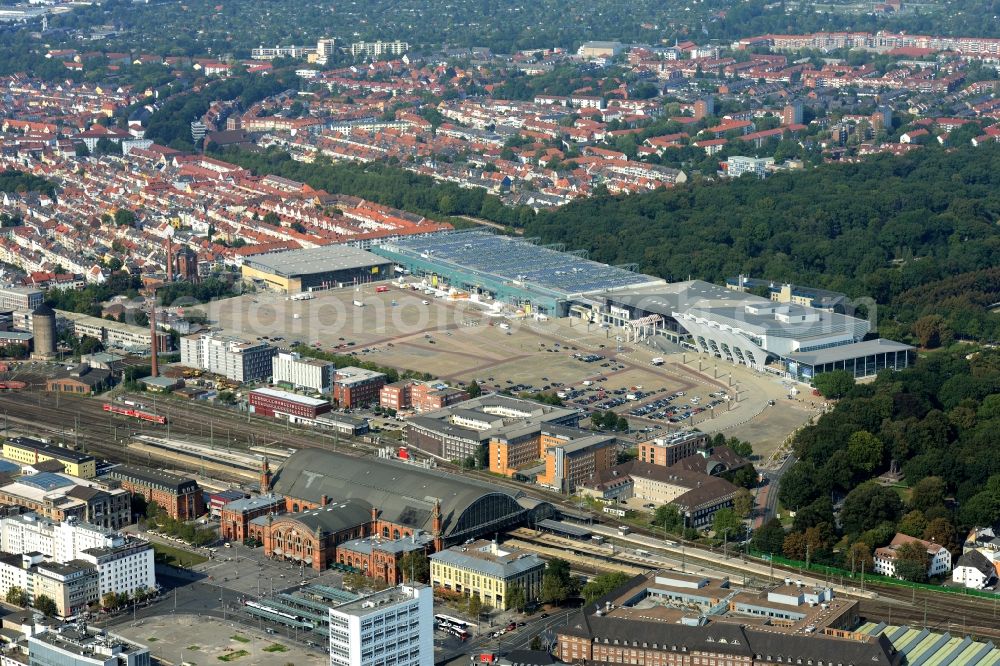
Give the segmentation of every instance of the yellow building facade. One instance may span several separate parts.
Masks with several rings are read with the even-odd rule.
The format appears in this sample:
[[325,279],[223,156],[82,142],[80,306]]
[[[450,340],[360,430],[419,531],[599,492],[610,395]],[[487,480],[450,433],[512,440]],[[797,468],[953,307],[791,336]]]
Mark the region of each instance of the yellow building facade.
[[504,549],[494,542],[481,540],[469,544],[453,547],[430,556],[432,586],[460,594],[465,597],[478,596],[484,605],[501,610],[508,610],[508,592],[514,585],[523,588],[525,602],[530,603],[539,597],[545,563],[536,555],[513,549]]
[[86,479],[92,479],[96,477],[96,459],[92,456],[80,452],[51,445],[35,440],[24,438],[4,441],[2,451],[3,457],[11,461],[29,465],[50,460],[55,460],[63,464],[66,474]]

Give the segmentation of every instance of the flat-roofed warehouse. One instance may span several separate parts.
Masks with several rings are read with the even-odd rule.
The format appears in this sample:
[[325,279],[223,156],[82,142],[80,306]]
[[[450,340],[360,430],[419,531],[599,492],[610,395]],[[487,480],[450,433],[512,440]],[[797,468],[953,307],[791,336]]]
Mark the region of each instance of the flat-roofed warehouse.
[[560,251],[559,246],[541,246],[524,239],[500,235],[479,229],[455,232],[445,232],[395,240],[373,248],[372,252],[391,259],[415,274],[438,276],[456,288],[472,292],[489,294],[499,301],[518,306],[528,306],[533,311],[555,316],[566,316],[573,304],[591,300],[592,295],[611,292],[622,288],[665,284],[662,279],[586,259],[578,253]]
[[293,294],[314,289],[328,289],[392,278],[392,262],[367,251],[345,245],[330,245],[322,247],[263,254],[245,258],[242,268],[242,275],[245,280],[265,283],[270,288]]
[[350,500],[362,501],[374,510],[389,539],[398,531],[409,532],[417,530],[433,534],[435,505],[440,507],[439,537],[444,547],[549,517],[555,511],[550,504],[532,499],[520,491],[417,466],[379,458],[362,458],[316,449],[302,449],[290,456],[274,474],[267,489],[286,497],[286,509],[295,513]]

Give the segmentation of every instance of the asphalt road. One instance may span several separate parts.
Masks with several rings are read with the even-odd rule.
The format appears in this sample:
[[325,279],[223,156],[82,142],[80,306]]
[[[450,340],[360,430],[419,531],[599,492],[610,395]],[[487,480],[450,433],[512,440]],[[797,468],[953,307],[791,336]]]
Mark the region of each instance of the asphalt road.
[[794,454],[790,454],[778,469],[773,471],[764,472],[764,476],[768,481],[767,487],[768,489],[762,513],[762,523],[767,521],[776,514],[776,510],[781,478],[791,467],[797,460]]
[[481,635],[471,639],[463,645],[458,655],[450,654],[443,655],[443,659],[437,659],[435,663],[457,666],[470,663],[470,658],[483,653],[489,653],[502,655],[514,650],[528,649],[535,636],[540,636],[544,645],[553,643],[555,639],[554,628],[565,625],[568,617],[580,609],[573,608],[549,612],[547,618],[542,618],[541,613],[519,620],[527,622],[524,626],[497,638],[491,638],[489,627],[484,627]]

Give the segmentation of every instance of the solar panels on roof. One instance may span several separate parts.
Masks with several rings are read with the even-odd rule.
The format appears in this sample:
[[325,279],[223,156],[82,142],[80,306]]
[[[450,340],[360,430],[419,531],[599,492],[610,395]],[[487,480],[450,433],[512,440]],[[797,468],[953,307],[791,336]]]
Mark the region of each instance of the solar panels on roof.
[[43,472],[20,478],[18,481],[26,485],[32,486],[44,491],[49,491],[68,486],[74,485],[74,482],[63,476],[50,472]]

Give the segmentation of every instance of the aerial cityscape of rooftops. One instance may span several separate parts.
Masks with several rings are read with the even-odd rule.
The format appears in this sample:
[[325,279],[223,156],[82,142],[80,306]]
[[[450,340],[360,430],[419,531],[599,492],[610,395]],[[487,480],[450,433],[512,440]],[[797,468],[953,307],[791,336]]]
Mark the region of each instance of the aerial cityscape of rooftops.
[[547,0],[535,3],[407,0],[340,3],[236,0],[8,0],[0,12],[0,666],[305,665],[905,666],[1000,665],[1000,138],[1000,18],[985,0],[853,2]]

